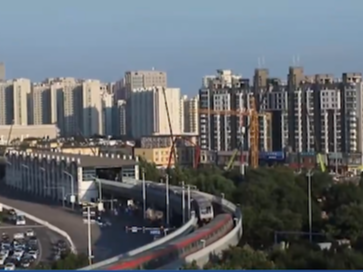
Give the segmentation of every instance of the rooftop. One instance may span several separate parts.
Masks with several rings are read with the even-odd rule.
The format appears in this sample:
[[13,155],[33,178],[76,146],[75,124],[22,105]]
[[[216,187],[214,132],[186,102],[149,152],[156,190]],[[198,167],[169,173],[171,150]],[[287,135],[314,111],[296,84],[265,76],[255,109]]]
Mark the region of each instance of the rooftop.
[[95,156],[76,154],[63,153],[59,152],[45,151],[42,150],[40,151],[31,152],[34,154],[40,154],[52,156],[60,156],[64,157],[73,158],[76,160],[80,160],[80,166],[83,167],[107,168],[112,168],[128,166],[135,166],[138,162],[130,156],[119,156],[114,155],[106,156]]

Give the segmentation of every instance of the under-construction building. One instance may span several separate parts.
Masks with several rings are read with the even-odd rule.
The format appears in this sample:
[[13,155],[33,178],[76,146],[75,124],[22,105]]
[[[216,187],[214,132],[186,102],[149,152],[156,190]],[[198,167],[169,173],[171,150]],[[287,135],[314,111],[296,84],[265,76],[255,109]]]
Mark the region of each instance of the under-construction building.
[[[204,85],[199,91],[199,107],[201,111],[199,116],[200,136],[200,145],[201,149],[217,151],[229,151],[240,147],[241,139],[244,144],[243,149],[246,150],[249,146],[251,141],[249,131],[250,122],[251,117],[247,116],[243,116],[240,113],[253,108],[253,101],[258,101],[256,104],[258,110],[262,111],[265,107],[263,103],[261,104],[260,94],[262,94],[262,89],[266,87],[267,83],[262,79],[258,88],[254,89],[249,80],[233,74],[231,70],[218,70],[216,76],[209,76],[204,78]],[[272,149],[271,134],[271,124],[267,115],[259,117],[259,150],[269,151]],[[260,78],[256,77],[256,83]]]
[[[199,116],[200,126],[200,145],[203,150],[230,151],[238,147],[241,137],[241,133],[245,132],[244,140],[245,144],[244,150],[248,150],[251,140],[249,136],[250,117],[246,116],[242,118],[237,114],[228,115],[228,112],[238,112],[251,108],[251,102],[253,97],[256,104],[256,111],[267,114],[259,117],[259,151],[279,151],[287,149],[293,152],[354,153],[363,151],[363,92],[362,77],[360,73],[344,73],[340,79],[336,79],[330,74],[318,74],[311,76],[306,76],[302,67],[289,67],[286,83],[279,79],[269,77],[268,69],[255,69],[252,85],[249,80],[235,75],[230,70],[219,70],[217,76],[209,76],[204,78],[204,87],[199,91],[201,112]],[[218,111],[225,112],[218,115]]]

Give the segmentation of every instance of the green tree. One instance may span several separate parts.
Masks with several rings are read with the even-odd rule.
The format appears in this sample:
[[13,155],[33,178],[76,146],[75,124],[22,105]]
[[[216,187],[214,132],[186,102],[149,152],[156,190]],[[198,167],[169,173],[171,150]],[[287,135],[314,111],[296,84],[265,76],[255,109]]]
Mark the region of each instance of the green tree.
[[256,251],[246,245],[245,247],[233,247],[227,250],[222,253],[222,259],[210,262],[203,269],[214,270],[220,269],[221,270],[229,270],[262,269],[274,269],[274,263],[268,259],[266,254],[261,251]]
[[157,169],[155,164],[148,163],[148,162],[142,159],[139,162],[139,164],[140,172],[144,171],[145,175],[145,179],[147,180],[159,182],[162,176],[159,170]]
[[336,209],[331,215],[329,219],[330,230],[332,235],[339,238],[344,238],[349,239],[354,242],[361,236],[363,225],[363,216],[362,218],[363,210],[363,204],[352,203],[350,204],[341,206]]
[[51,266],[53,270],[72,270],[87,266],[88,264],[88,257],[84,254],[79,254],[77,255],[72,253],[68,253],[59,260],[55,262]]

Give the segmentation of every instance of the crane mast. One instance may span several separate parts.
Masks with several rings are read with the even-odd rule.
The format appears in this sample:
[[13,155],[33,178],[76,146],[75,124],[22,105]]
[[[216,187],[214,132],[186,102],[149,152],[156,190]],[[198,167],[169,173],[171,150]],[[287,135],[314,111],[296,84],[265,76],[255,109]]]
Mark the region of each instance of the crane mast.
[[164,100],[167,117],[170,134],[171,141],[172,147],[171,145],[170,157],[170,159],[173,154],[174,158],[174,163],[176,163],[176,156],[175,147],[173,143],[174,142],[174,138],[171,121],[169,109],[166,94],[165,89],[166,88],[162,87],[162,92]]
[[257,113],[256,106],[256,102],[254,97],[251,97],[251,112],[250,116],[251,120],[250,127],[250,143],[251,163],[251,167],[255,169],[256,168],[258,167],[259,163],[259,114]]

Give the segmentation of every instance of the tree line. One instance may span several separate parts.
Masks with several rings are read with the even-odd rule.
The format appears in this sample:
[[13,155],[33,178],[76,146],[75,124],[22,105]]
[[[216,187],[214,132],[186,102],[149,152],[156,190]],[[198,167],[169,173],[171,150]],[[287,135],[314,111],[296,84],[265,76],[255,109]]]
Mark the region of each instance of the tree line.
[[[358,179],[354,182],[339,182],[330,175],[316,170],[311,177],[312,243],[309,239],[308,180],[305,172],[297,174],[287,167],[277,167],[249,169],[243,178],[238,171],[224,171],[218,168],[196,169],[189,169],[177,168],[169,170],[170,183],[177,185],[182,181],[197,186],[199,190],[216,195],[224,194],[227,199],[240,205],[243,215],[243,237],[238,246],[224,252],[222,259],[208,264],[204,269],[336,269],[363,269],[363,194],[363,181]],[[147,180],[159,180],[163,178],[163,174],[153,165],[141,161]],[[193,264],[188,268],[195,268]]]

